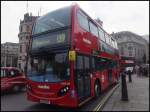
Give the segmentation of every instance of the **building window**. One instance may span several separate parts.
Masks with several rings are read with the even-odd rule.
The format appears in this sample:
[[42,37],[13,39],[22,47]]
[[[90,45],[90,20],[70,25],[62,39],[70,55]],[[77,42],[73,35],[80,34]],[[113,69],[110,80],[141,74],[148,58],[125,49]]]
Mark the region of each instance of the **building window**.
[[134,48],[132,46],[128,46],[128,50],[132,50]]
[[94,35],[98,37],[98,30],[96,25],[90,21],[90,32]]
[[28,52],[28,45],[26,45],[26,52]]
[[108,34],[106,34],[105,32],[105,37],[107,45],[108,44],[110,44],[109,41],[110,43],[109,38]]
[[129,56],[132,56],[132,51],[130,49],[129,54]]
[[22,45],[20,45],[20,53],[22,53]]
[[121,48],[121,55],[124,55],[124,49],[122,45]]
[[135,49],[135,57],[136,55],[136,47]]
[[138,55],[140,55],[140,49],[138,49]]
[[22,26],[20,26],[20,32],[22,32]]
[[26,27],[26,31],[29,32],[30,31],[29,26],[28,24]]

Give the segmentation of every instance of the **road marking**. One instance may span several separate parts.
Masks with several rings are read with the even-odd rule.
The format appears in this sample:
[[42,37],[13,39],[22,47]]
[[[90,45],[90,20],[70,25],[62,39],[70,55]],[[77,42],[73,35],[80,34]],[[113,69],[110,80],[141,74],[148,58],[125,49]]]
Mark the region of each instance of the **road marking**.
[[93,111],[99,111],[104,105],[109,98],[113,93],[118,86],[119,88],[119,84],[118,84],[114,87],[113,88],[105,97],[104,95],[104,97],[96,107],[95,107]]
[[91,99],[93,98],[91,97],[88,98],[84,101],[79,104],[79,107]]

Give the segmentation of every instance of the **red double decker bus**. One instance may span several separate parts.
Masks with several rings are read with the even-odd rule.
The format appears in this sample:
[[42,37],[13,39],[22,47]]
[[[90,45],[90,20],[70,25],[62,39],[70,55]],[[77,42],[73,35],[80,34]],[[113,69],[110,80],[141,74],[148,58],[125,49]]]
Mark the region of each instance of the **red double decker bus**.
[[85,102],[94,97],[98,97],[106,88],[114,83],[116,83],[119,76],[119,58],[117,44],[115,40],[99,26],[99,24],[90,17],[76,4],[71,6],[59,9],[49,13],[37,19],[35,23],[33,28],[28,57],[27,74],[27,99],[34,102],[44,103],[62,106],[71,107],[77,107],[81,105]]

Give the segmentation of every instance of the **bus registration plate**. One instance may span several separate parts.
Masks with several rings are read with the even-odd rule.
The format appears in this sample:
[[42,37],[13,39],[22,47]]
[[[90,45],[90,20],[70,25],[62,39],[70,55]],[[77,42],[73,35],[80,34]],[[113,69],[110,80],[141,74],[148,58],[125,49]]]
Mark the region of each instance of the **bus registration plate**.
[[40,103],[49,104],[50,104],[50,101],[46,100],[40,100]]

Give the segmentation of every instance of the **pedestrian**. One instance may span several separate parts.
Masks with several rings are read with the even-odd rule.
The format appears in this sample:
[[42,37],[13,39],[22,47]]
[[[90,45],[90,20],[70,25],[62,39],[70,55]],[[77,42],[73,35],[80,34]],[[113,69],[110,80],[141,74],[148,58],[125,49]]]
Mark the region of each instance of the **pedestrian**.
[[125,68],[122,68],[121,71],[121,81],[122,79],[121,83],[122,87],[121,85],[121,94],[122,92],[121,96],[121,100],[124,101],[128,101],[128,94],[126,80],[126,72]]
[[143,76],[147,76],[147,72],[148,74],[147,70],[146,65],[144,65],[143,68]]
[[139,66],[137,64],[135,67],[135,72],[138,77],[139,75]]
[[149,76],[149,64],[146,64],[147,74],[148,78]]
[[132,75],[131,70],[128,70],[127,75],[128,73],[129,82],[132,82],[131,73]]
[[132,73],[135,74],[135,67],[133,67],[133,69]]
[[139,77],[141,77],[143,73],[143,70],[141,65],[139,68]]

